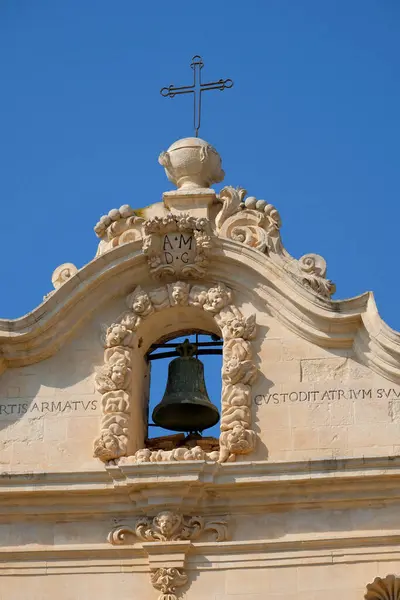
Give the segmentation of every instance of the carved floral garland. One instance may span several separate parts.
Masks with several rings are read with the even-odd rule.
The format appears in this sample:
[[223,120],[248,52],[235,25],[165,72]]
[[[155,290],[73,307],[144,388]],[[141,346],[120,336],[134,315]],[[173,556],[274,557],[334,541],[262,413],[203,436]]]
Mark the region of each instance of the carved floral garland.
[[[256,335],[255,314],[245,317],[232,302],[232,292],[223,284],[207,287],[178,281],[146,293],[139,285],[127,299],[128,311],[124,312],[116,322],[106,329],[104,341],[105,345],[104,364],[98,371],[95,378],[96,389],[102,394],[103,415],[100,436],[95,440],[94,455],[105,462],[117,459],[130,463],[193,460],[209,460],[222,462],[235,459],[236,455],[250,453],[255,447],[256,435],[252,428],[251,407],[251,386],[257,376],[258,370],[254,363],[251,341]],[[191,448],[181,447],[170,451],[160,450],[140,449],[132,456],[126,458],[130,409],[129,387],[131,375],[131,356],[134,346],[135,333],[141,322],[155,312],[179,305],[199,308],[212,315],[221,331],[224,342],[223,352],[220,450],[208,453],[198,446]]]

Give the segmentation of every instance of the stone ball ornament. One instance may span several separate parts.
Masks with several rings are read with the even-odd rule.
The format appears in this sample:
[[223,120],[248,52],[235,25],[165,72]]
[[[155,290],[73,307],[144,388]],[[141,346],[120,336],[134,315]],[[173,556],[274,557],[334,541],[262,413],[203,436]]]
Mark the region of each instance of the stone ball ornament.
[[167,151],[161,153],[159,157],[159,162],[165,169],[166,174],[169,180],[182,190],[201,188],[209,188],[212,184],[221,182],[224,178],[225,174],[221,166],[221,159],[215,148],[205,141],[199,138],[190,137],[178,140],[169,147]]

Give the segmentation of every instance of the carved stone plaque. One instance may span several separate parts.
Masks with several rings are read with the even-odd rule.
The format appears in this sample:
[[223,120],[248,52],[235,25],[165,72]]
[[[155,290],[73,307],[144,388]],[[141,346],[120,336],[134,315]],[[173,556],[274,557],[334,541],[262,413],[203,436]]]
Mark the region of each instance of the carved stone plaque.
[[164,276],[184,278],[190,277],[199,278],[204,276],[209,262],[208,255],[212,246],[212,234],[209,221],[204,218],[194,218],[186,214],[176,215],[169,213],[164,218],[156,217],[147,220],[144,224],[143,252],[147,257],[151,274],[156,278],[160,278]]
[[194,263],[196,254],[196,243],[193,232],[172,232],[164,235],[162,239],[162,252],[161,256],[162,264],[169,265],[173,265],[177,274],[188,264]]

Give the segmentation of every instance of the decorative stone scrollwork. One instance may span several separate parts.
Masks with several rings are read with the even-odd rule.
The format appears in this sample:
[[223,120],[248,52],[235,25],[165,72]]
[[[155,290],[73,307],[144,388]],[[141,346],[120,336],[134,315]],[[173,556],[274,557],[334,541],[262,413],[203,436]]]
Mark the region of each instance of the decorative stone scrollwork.
[[[223,462],[235,460],[236,455],[249,453],[255,448],[256,436],[252,428],[250,405],[251,387],[258,373],[254,360],[251,341],[256,335],[255,314],[244,316],[232,302],[232,291],[221,283],[211,286],[195,285],[182,281],[177,281],[146,293],[139,285],[127,299],[128,311],[124,312],[116,322],[106,329],[104,340],[105,348],[105,363],[96,374],[95,380],[97,389],[102,395],[103,418],[101,434],[95,443],[95,455],[104,461],[119,459],[120,464],[171,461],[202,460]],[[136,333],[142,320],[150,318],[154,312],[179,306],[199,308],[212,315],[221,331],[224,342],[223,354],[220,451],[205,452],[200,446],[191,447],[179,447],[172,450],[151,450],[147,448],[140,449],[132,456],[126,456],[128,422],[130,411],[131,354],[134,350]]]
[[54,289],[44,296],[44,300],[45,300],[52,296],[58,288],[60,288],[63,284],[74,276],[78,272],[78,268],[74,264],[70,263],[64,263],[56,268],[53,273],[51,279]]
[[222,208],[216,217],[215,222],[218,234],[256,249],[268,255],[271,260],[279,263],[306,287],[322,297],[329,298],[335,291],[335,284],[326,278],[326,263],[323,258],[315,254],[306,254],[297,261],[284,249],[280,235],[281,220],[278,212],[275,207],[264,200],[258,200],[254,197],[248,197],[244,200],[246,193],[245,189],[227,186],[219,193],[219,198],[222,202]]
[[107,215],[102,216],[94,228],[95,233],[101,240],[97,254],[100,255],[110,249],[123,244],[141,239],[142,235],[141,227],[144,219],[136,215],[135,211],[128,205],[124,205],[117,209],[111,209]]
[[131,370],[129,367],[130,363],[129,357],[122,353],[116,351],[111,354],[110,360],[99,369],[95,377],[96,386],[98,391],[103,394],[113,391],[126,389],[130,380]]
[[146,220],[143,225],[144,236],[143,241],[143,251],[147,258],[151,275],[157,279],[167,276],[174,277],[184,277],[200,278],[205,275],[209,260],[209,254],[212,247],[212,233],[210,223],[207,218],[196,218],[187,214],[176,215],[169,213],[164,217],[156,217]]
[[280,233],[281,220],[278,211],[271,205],[262,200],[257,201],[255,198],[251,197],[242,202],[246,193],[245,189],[228,186],[222,189],[218,197],[223,200],[223,206],[216,218],[216,224],[219,235],[238,241],[268,254],[282,252]]
[[154,517],[142,517],[137,519],[132,527],[126,526],[121,526],[117,527],[111,531],[108,537],[108,541],[114,545],[119,545],[132,542],[136,538],[142,541],[170,541],[193,540],[197,539],[203,534],[211,530],[215,535],[215,541],[219,542],[227,540],[227,523],[225,519],[207,520],[199,516],[185,516],[175,512],[166,510],[160,512]]
[[[167,555],[172,543],[193,541],[210,531],[213,534],[216,542],[224,542],[228,536],[227,522],[224,518],[206,519],[200,516],[189,516],[168,510],[163,510],[153,517],[138,517],[131,526],[121,525],[114,528],[108,535],[108,542],[113,545],[131,544],[137,542],[158,542],[163,545],[164,551]],[[152,569],[150,576],[152,585],[162,592],[158,600],[176,600],[175,589],[184,585],[188,579],[183,568],[166,566],[156,569]],[[185,562],[183,558],[181,565],[183,567]]]
[[153,571],[150,576],[153,587],[162,592],[159,596],[157,600],[177,600],[177,597],[175,593],[176,588],[181,587],[187,583],[188,577],[184,571],[175,567],[163,567]]
[[129,386],[131,378],[131,357],[134,341],[134,329],[130,325],[119,322],[113,324],[105,330],[103,341],[105,346],[104,359],[104,365],[99,368],[95,376],[95,385],[98,392],[102,394],[101,404],[103,414],[100,435],[94,442],[94,456],[105,462],[125,455],[127,451],[128,434],[130,411],[130,401]]
[[304,285],[310,288],[318,294],[329,298],[335,291],[336,287],[334,283],[326,278],[327,265],[325,260],[320,255],[314,254],[308,254],[303,256],[297,261],[302,274]]
[[376,577],[373,582],[366,586],[367,591],[363,598],[366,600],[400,600],[400,578],[392,574],[388,574],[385,578]]

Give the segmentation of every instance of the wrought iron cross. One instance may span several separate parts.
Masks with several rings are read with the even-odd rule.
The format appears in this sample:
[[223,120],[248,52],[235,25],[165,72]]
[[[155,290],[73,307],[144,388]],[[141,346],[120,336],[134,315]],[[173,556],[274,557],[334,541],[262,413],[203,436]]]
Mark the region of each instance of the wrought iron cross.
[[198,132],[200,128],[201,120],[201,98],[202,92],[215,89],[222,91],[233,86],[233,81],[230,79],[221,79],[217,81],[208,83],[201,83],[201,71],[204,65],[201,57],[197,55],[192,58],[191,67],[194,73],[193,80],[193,85],[189,86],[175,87],[172,83],[169,87],[165,87],[160,90],[161,96],[173,98],[175,95],[193,93],[194,97],[194,121],[195,137],[198,137]]

